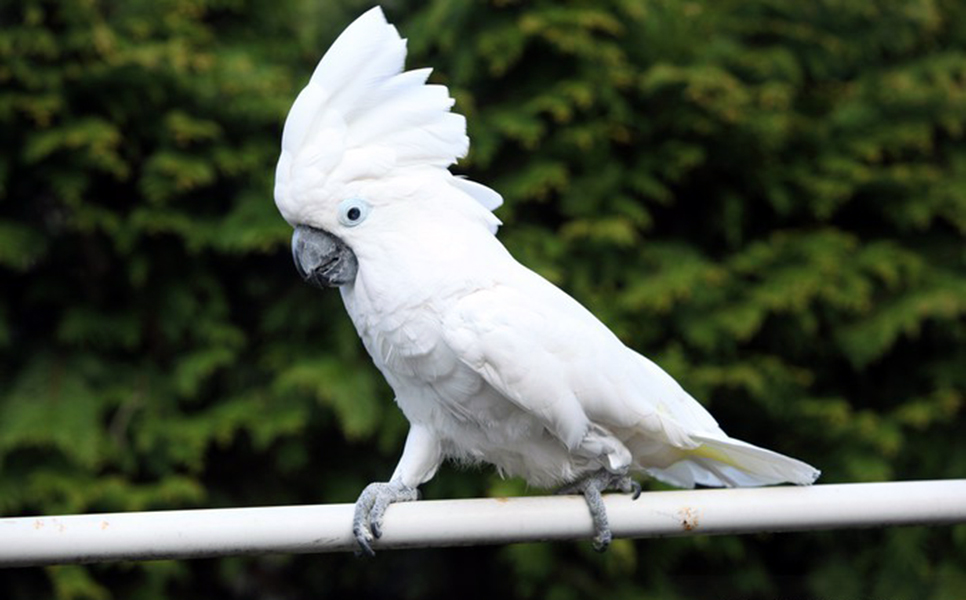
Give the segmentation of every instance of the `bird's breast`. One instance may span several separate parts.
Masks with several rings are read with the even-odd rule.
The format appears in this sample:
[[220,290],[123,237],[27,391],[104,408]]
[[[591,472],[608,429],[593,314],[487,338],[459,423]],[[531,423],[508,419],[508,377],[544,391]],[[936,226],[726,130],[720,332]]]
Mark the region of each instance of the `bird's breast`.
[[446,304],[441,297],[409,305],[396,304],[391,310],[381,307],[359,291],[358,286],[350,294],[343,293],[347,309],[370,356],[394,391],[398,405],[410,422],[427,426],[440,438],[445,456],[465,461],[481,461],[493,464],[504,474],[522,476],[534,485],[547,487],[567,481],[593,466],[576,464],[562,443],[547,431],[543,422],[508,399],[487,383],[481,375],[461,360],[459,356],[445,341],[443,327]]

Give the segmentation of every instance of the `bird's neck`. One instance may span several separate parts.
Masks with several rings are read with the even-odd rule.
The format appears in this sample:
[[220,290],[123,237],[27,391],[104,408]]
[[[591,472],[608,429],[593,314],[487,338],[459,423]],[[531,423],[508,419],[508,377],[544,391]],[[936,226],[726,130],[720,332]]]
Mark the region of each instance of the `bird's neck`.
[[349,312],[370,315],[395,312],[417,307],[426,307],[447,302],[478,289],[492,285],[502,268],[512,259],[500,242],[488,231],[478,227],[468,228],[448,227],[409,234],[398,232],[385,236],[383,243],[359,254],[359,271],[355,282],[342,288],[343,299]]

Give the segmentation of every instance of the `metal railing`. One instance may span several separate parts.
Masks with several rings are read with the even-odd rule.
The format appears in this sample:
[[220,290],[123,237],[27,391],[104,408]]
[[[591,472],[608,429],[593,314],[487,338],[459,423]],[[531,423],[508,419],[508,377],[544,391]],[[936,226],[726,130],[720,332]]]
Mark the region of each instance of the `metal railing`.
[[[351,532],[352,504],[341,504],[25,517],[0,519],[0,568],[129,560],[179,559],[267,553],[311,553],[352,551],[357,548]],[[629,538],[781,532],[829,529],[966,523],[966,479],[954,480],[819,485],[808,487],[780,487],[646,492],[636,501],[621,493],[604,496],[614,538]],[[594,532],[584,499],[574,496],[533,497],[422,501],[392,505],[387,512],[382,537],[372,545],[377,551],[396,548],[496,544],[550,540],[589,539]]]

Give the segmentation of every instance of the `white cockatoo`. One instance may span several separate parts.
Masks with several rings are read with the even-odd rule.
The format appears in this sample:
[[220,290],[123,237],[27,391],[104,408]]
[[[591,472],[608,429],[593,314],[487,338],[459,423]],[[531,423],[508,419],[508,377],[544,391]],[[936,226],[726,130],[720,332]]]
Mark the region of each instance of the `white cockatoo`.
[[367,485],[355,505],[354,533],[362,550],[370,555],[385,511],[391,503],[417,499],[417,487],[432,478],[444,459],[491,463],[505,476],[519,476],[540,489],[557,486],[584,495],[596,527],[595,546],[605,548],[611,537],[600,492],[607,489],[640,493],[630,473],[642,473],[677,486],[748,486],[783,483],[811,484],[820,472],[805,463],[729,437],[706,410],[660,367],[626,346],[587,309],[552,284],[516,261],[495,236],[499,222],[492,211],[502,204],[501,195],[482,185],[453,175],[447,168],[469,151],[463,116],[450,112],[453,102],[444,86],[425,84],[431,69],[403,71],[407,45],[377,6],[359,17],[334,42],[295,101],[285,124],[276,176],[275,201],[284,219],[295,228],[291,245],[297,270],[305,280],[319,287],[338,287],[347,311],[373,361],[393,389],[410,428],[400,460],[389,481]]

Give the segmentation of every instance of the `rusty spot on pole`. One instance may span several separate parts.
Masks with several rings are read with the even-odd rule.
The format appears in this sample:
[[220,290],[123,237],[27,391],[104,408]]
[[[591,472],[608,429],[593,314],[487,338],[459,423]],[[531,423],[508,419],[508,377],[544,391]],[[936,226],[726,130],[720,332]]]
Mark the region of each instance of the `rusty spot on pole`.
[[698,510],[688,507],[684,507],[677,512],[681,522],[681,527],[686,531],[692,531],[698,528],[700,520],[700,515]]

